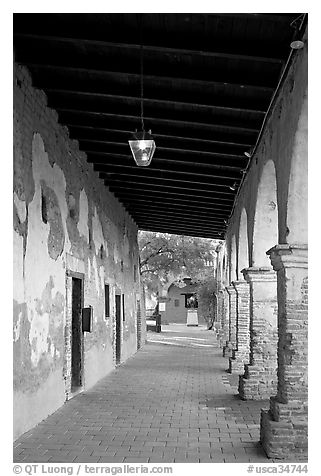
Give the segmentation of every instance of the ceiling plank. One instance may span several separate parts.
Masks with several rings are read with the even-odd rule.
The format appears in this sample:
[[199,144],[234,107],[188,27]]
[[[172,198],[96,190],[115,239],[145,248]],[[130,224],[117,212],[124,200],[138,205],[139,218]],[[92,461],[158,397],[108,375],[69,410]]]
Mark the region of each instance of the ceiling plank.
[[[229,124],[212,124],[186,120],[187,121],[161,118],[150,117],[146,116],[148,117],[144,117],[145,122],[156,123],[154,124],[178,125],[186,127],[193,127],[201,129],[214,130],[221,129],[234,131],[239,133],[241,132],[245,132],[257,134],[261,130],[258,128],[251,128],[239,126],[232,126]],[[87,115],[89,116],[91,115],[101,117],[105,117],[110,118],[118,122],[123,119],[129,120],[135,123],[139,122],[139,116],[120,114],[113,114],[101,111],[96,111],[73,108],[69,108],[63,107],[52,102],[50,106],[60,112],[67,112]]]
[[[127,154],[115,153],[108,150],[100,150],[99,147],[104,146],[114,146],[118,148],[122,148],[127,151],[129,151],[128,139],[126,142],[118,142],[98,140],[88,140],[80,137],[77,139],[88,154],[104,154],[114,156],[116,157],[131,158],[130,152]],[[176,154],[194,154],[200,157],[223,157],[227,159],[233,159],[239,162],[246,160],[244,154],[232,154],[220,152],[212,151],[206,151],[202,150],[157,146],[157,152],[172,152]],[[166,160],[173,161],[174,159],[169,159],[163,156],[162,158],[158,157],[157,160]],[[88,147],[92,147],[93,146],[91,145],[98,146],[97,150]],[[206,165],[219,165],[211,162]],[[179,163],[183,161],[178,160]],[[154,139],[157,138],[153,135]]]
[[140,197],[144,198],[148,197],[161,200],[165,200],[182,203],[186,202],[189,203],[194,200],[200,205],[204,204],[207,206],[213,204],[224,204],[229,208],[233,202],[234,195],[229,197],[225,196],[222,197],[221,193],[212,193],[208,194],[205,192],[202,194],[193,193],[193,191],[170,191],[163,189],[155,190],[155,186],[142,185],[137,187],[133,186],[128,186],[119,184],[115,184],[115,186],[109,186],[110,190],[118,196],[126,198],[126,197],[131,198]]
[[202,238],[214,240],[216,239],[220,240],[224,239],[222,237],[223,234],[217,233],[211,232],[213,233],[199,232],[190,232],[186,229],[184,233],[180,233],[176,230],[174,230],[170,228],[157,227],[157,225],[150,225],[144,224],[144,225],[137,227],[142,231],[148,231],[166,233],[182,236],[200,237]]
[[[200,88],[213,85],[236,88],[244,91],[248,90],[260,92],[264,92],[272,96],[275,87],[250,84],[231,83],[227,81],[214,81],[172,76],[159,76],[147,74],[144,74],[144,82],[154,83],[158,81],[163,81],[170,84],[174,83],[178,83],[184,88],[184,83],[196,85]],[[72,71],[82,73],[98,74],[106,77],[117,77],[122,78],[128,81],[139,82],[141,75],[130,72],[114,71],[103,69],[91,68],[87,68],[79,66],[73,66],[61,64],[51,64],[47,59],[44,63],[32,61],[18,57],[17,61],[22,62],[30,68],[45,69],[51,68],[54,70],[57,68],[64,71]]]
[[266,110],[260,109],[254,109],[242,107],[235,107],[219,105],[177,101],[165,99],[160,99],[144,97],[143,99],[137,96],[133,96],[110,94],[100,92],[88,91],[81,91],[73,89],[67,89],[47,87],[46,92],[50,93],[74,95],[79,97],[83,96],[93,98],[101,98],[119,101],[134,101],[138,103],[142,101],[147,104],[158,104],[162,105],[165,104],[172,107],[189,107],[195,109],[201,109],[220,110],[230,112],[240,112],[251,113],[263,116],[266,112]]
[[130,206],[126,205],[126,209],[135,217],[157,217],[162,220],[169,218],[181,220],[191,220],[195,224],[209,224],[216,225],[220,227],[224,227],[224,218],[220,217],[202,215],[200,214],[190,212],[192,211],[181,212],[173,210],[167,213],[165,209],[158,209],[157,207],[148,209],[140,208],[135,208],[134,206]]
[[145,225],[157,225],[159,231],[160,229],[171,230],[169,231],[164,231],[167,233],[173,233],[173,230],[180,231],[183,235],[185,231],[186,232],[197,232],[204,233],[208,234],[213,232],[216,233],[220,233],[224,234],[225,229],[221,228],[215,228],[207,225],[201,226],[194,225],[189,223],[183,224],[174,224],[170,221],[162,220],[161,225],[158,219],[154,220],[149,220],[145,218],[138,221],[133,217],[138,226],[141,227]]
[[[144,43],[144,50],[155,53],[179,55],[180,56],[187,55],[218,58],[224,58],[237,61],[241,60],[244,61],[269,63],[284,64],[284,60],[281,58],[273,57],[255,56],[244,54],[236,54],[226,52],[210,51],[196,50],[179,48],[175,48],[146,45]],[[95,40],[90,40],[82,38],[70,38],[57,36],[26,33],[14,33],[14,37],[25,39],[35,39],[41,41],[48,41],[48,40],[59,43],[59,42],[63,43],[80,44],[94,46],[98,48],[116,48],[121,50],[123,49],[140,51],[141,46],[140,44],[111,42]]]
[[[167,198],[165,195],[160,197],[158,196],[154,197],[153,195],[149,194],[141,195],[137,196],[136,194],[124,194],[119,192],[115,192],[116,196],[124,203],[145,203],[143,202],[152,203],[161,203],[166,206],[170,206],[189,209],[194,208],[197,210],[204,211],[210,213],[211,210],[215,210],[215,214],[225,216],[228,211],[230,204],[223,203],[219,201],[215,202],[210,202],[195,200],[180,200],[171,198]],[[220,207],[220,205],[226,206],[225,210]]]
[[[159,158],[155,158],[148,167],[148,171],[155,171],[167,174],[174,172],[186,175],[191,174],[195,176],[216,177],[234,180],[240,180],[242,168],[212,163],[212,164],[193,161],[194,162],[164,160]],[[137,166],[132,158],[125,156],[128,160],[122,163],[118,161],[107,160],[103,162],[99,162],[92,159],[87,162],[94,164],[94,170],[100,172],[105,172],[120,171],[120,173],[125,172],[137,171]],[[83,149],[86,153],[91,154],[91,151],[87,151]],[[110,154],[103,154],[107,156]]]
[[161,202],[152,202],[147,200],[123,200],[124,206],[129,207],[137,207],[138,212],[139,211],[157,210],[160,212],[165,212],[171,214],[184,214],[185,217],[188,212],[197,216],[209,218],[210,217],[214,218],[223,222],[228,216],[228,210],[223,210],[219,208],[208,206],[208,208],[202,207],[197,207],[197,203],[191,203],[191,205],[185,205],[173,204]]
[[[217,140],[205,139],[196,137],[184,136],[180,136],[172,134],[164,134],[156,132],[152,134],[156,138],[173,139],[181,141],[194,142],[199,145],[200,143],[218,145],[239,147],[243,149],[248,149],[252,144],[248,142],[236,142]],[[100,132],[126,136],[126,140],[134,132],[131,130],[117,129],[111,128],[97,127],[89,125],[85,125],[77,124],[70,122],[66,122],[66,126],[68,127],[70,131],[74,130],[89,131],[95,133]]]
[[[175,182],[171,184],[162,183],[158,180],[153,179],[149,179],[148,183],[153,185],[155,189],[159,188],[163,190],[171,190],[178,191],[178,193],[193,192],[193,191],[200,192],[210,193],[227,195],[231,197],[235,197],[235,192],[229,190],[229,186],[220,187],[216,188],[212,185],[209,190],[204,189],[204,184],[195,183],[195,182],[191,184],[182,182],[179,184]],[[126,180],[122,177],[113,177],[112,179],[107,177],[106,173],[99,173],[100,178],[104,179],[107,186],[117,187],[117,185],[121,185],[134,186],[139,185],[146,186],[146,178],[145,180],[140,177],[133,176],[126,178]]]

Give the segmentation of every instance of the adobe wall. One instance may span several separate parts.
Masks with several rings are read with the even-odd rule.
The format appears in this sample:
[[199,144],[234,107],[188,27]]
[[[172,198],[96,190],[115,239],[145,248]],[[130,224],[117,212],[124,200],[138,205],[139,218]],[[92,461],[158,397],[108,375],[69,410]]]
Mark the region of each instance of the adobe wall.
[[[99,179],[87,162],[85,154],[79,151],[77,142],[69,139],[68,129],[59,125],[57,113],[47,107],[45,93],[33,88],[30,76],[26,68],[15,65],[14,74],[14,215],[13,219],[14,259],[13,353],[14,367],[14,439],[25,432],[60,407],[70,395],[70,338],[71,330],[68,321],[70,302],[70,272],[82,273],[84,280],[84,307],[93,306],[93,333],[84,333],[83,376],[84,388],[88,389],[115,367],[115,289],[119,289],[125,296],[125,322],[122,318],[122,362],[137,351],[137,298],[140,292],[137,235],[137,226],[125,210]],[[105,316],[104,284],[110,284],[110,317]],[[143,329],[142,344],[146,340]]]

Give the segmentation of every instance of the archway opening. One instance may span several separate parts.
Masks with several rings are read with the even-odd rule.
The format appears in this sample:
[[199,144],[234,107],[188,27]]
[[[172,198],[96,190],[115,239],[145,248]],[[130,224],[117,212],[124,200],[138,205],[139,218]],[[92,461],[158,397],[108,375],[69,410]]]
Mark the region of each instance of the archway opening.
[[238,268],[239,280],[242,276],[241,270],[249,267],[249,260],[248,241],[247,218],[247,214],[245,208],[243,208],[242,211],[240,220],[239,235],[238,258]]
[[287,209],[287,225],[282,242],[302,244],[308,243],[308,159],[308,101],[306,94],[299,120],[297,131],[295,135],[294,145],[292,157],[291,171],[289,181],[289,185]]
[[258,189],[256,207],[254,221],[254,225],[252,247],[252,261],[251,265],[255,267],[271,267],[270,260],[266,254],[267,251],[278,243],[278,217],[277,194],[276,176],[274,162],[270,159],[265,165],[263,169]]

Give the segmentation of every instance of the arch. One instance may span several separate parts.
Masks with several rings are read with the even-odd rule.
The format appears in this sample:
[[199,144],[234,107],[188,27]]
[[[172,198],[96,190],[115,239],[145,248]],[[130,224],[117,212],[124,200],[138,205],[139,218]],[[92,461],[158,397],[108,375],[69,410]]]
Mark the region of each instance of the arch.
[[230,282],[235,281],[238,279],[237,272],[237,254],[236,243],[236,239],[235,235],[233,235],[231,241],[231,247],[230,254],[231,252],[230,267]]
[[254,222],[253,238],[252,243],[252,261],[251,266],[260,267],[270,267],[270,261],[266,254],[267,251],[278,243],[278,217],[277,194],[276,175],[274,163],[271,159],[264,166],[258,188]]
[[290,174],[287,207],[287,228],[285,231],[285,241],[288,243],[308,243],[308,102],[306,93],[298,123],[298,127],[295,135]]
[[238,271],[239,279],[243,278],[241,271],[245,268],[249,268],[249,259],[248,240],[247,217],[247,213],[244,207],[241,214],[239,230],[239,236],[238,259]]

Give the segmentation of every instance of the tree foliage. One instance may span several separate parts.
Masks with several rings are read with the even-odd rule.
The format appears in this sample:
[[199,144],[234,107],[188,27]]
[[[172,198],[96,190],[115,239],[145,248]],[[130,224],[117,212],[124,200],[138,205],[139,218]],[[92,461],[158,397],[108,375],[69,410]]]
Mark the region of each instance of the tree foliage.
[[198,309],[199,316],[203,318],[207,322],[208,328],[212,327],[214,322],[216,301],[215,298],[215,294],[217,290],[217,284],[215,278],[212,276],[204,276],[204,278],[199,280],[196,293],[199,304]]
[[139,234],[140,262],[140,271],[143,281],[149,292],[155,292],[159,289],[159,285],[163,286],[170,281],[179,280],[187,276],[196,279],[204,273],[213,262],[215,251],[218,241],[202,238],[143,231],[142,230]]

